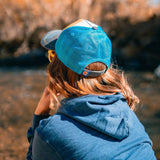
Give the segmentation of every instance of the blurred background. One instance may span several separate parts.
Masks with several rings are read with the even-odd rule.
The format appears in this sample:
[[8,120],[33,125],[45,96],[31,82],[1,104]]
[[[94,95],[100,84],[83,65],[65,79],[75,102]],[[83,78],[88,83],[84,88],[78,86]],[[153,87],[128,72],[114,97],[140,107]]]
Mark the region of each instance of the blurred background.
[[28,145],[26,134],[28,128],[32,122],[32,115],[44,88],[47,84],[47,80],[46,67],[49,62],[47,58],[47,51],[40,46],[40,41],[44,34],[50,30],[55,29],[61,29],[80,18],[87,19],[101,26],[108,35],[112,41],[113,49],[112,59],[122,70],[123,68],[134,91],[140,99],[140,103],[137,107],[136,114],[144,125],[149,135],[153,142],[153,148],[158,159],[160,160],[160,76],[160,0],[72,0],[60,0],[62,1],[48,0],[0,0],[0,94],[0,137],[1,141],[0,146],[0,160],[20,160],[25,159]]

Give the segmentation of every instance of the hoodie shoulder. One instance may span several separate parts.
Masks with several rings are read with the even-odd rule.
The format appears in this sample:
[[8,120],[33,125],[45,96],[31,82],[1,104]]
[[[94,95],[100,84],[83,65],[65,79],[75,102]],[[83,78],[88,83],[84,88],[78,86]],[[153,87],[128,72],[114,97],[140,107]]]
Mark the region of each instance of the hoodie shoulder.
[[[65,159],[68,155],[78,160],[83,159],[92,159],[91,157],[94,156],[93,159],[96,157],[102,159],[105,157],[108,159],[112,159],[117,156],[124,157],[136,150],[137,150],[137,154],[140,154],[139,146],[142,146],[142,144],[149,145],[151,149],[152,144],[142,125],[134,113],[130,108],[127,103],[125,99],[120,93],[115,95],[97,96],[93,95],[89,95],[71,99],[66,99],[62,101],[62,105],[57,114],[46,119],[41,121],[39,126],[37,130],[38,135],[44,139],[47,143],[54,146],[59,153],[63,153],[62,155]],[[128,153],[124,155],[121,153]],[[121,159],[127,159],[126,157]]]
[[89,127],[93,128],[98,131],[115,138],[120,140],[128,136],[129,132],[127,114],[128,116],[129,107],[126,102],[125,98],[123,97],[121,93],[118,93],[114,95],[96,96],[98,95],[89,95],[67,100],[66,101],[62,101],[62,106],[59,110],[58,113],[64,114],[69,117],[70,117],[88,126]]

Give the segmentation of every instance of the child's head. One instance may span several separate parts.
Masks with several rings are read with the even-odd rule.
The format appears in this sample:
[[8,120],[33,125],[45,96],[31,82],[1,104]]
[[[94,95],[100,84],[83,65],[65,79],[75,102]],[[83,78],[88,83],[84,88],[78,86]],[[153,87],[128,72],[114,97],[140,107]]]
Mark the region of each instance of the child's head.
[[[80,19],[67,27],[63,30],[56,30],[48,32],[44,37],[41,42],[42,45],[47,48],[51,50],[55,50],[59,60],[66,66],[77,74],[89,77],[93,77],[102,75],[107,69],[110,65],[111,57],[111,42],[107,35],[106,34],[102,29],[101,27],[86,20],[84,20]],[[106,65],[105,69],[100,71],[88,70],[85,68],[90,64],[95,62],[101,62],[105,64]]]
[[42,46],[46,47],[46,48],[51,50],[49,56],[51,62],[48,67],[49,83],[49,87],[54,99],[58,101],[56,94],[60,94],[66,97],[75,97],[90,94],[98,95],[113,94],[120,92],[125,96],[129,105],[133,108],[138,101],[138,98],[134,94],[124,77],[123,73],[113,67],[111,63],[111,42],[108,37],[102,29],[102,28],[88,21],[84,20],[79,20],[79,21],[71,25],[63,30],[55,30],[50,32],[45,35],[41,42]]

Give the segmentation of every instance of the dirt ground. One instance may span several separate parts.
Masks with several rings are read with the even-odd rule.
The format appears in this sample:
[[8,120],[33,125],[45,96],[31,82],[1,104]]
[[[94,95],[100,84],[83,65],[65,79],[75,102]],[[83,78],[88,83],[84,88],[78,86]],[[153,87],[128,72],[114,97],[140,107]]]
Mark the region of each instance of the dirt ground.
[[[47,83],[47,78],[44,70],[21,70],[13,69],[11,70],[0,70],[0,132],[0,140],[1,138],[0,147],[0,160],[20,160],[25,159],[26,154],[27,150],[28,144],[26,137],[26,133],[29,126],[31,125],[33,112],[39,100],[44,87]],[[148,72],[127,72],[128,80],[135,92],[138,96],[140,98],[141,102],[137,109],[136,113],[145,127],[149,135],[153,142],[153,148],[155,152],[157,159],[160,160],[160,106],[159,108],[160,100],[160,79],[156,78],[152,73]]]

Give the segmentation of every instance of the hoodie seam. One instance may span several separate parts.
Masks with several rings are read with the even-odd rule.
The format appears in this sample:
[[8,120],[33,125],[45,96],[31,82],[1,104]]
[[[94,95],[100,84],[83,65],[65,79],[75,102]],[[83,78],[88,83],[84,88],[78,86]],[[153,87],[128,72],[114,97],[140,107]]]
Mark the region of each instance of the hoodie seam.
[[122,117],[122,112],[120,106],[118,105],[119,111],[120,111],[120,115],[119,115],[121,119]]
[[128,117],[124,114],[123,116],[122,114],[122,110],[119,104],[118,106],[120,113],[120,118],[122,118],[126,120],[128,120]]
[[99,119],[102,108],[100,108],[97,114],[97,116],[96,120],[94,124],[97,124],[98,120]]
[[[123,118],[124,119],[124,122],[126,120],[128,121],[128,119],[126,115],[122,116],[122,110],[120,106],[118,106],[119,110],[120,110],[120,118]],[[127,133],[129,135],[129,126],[127,122],[125,124],[128,130],[127,130]],[[127,137],[128,137],[128,136]]]

